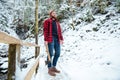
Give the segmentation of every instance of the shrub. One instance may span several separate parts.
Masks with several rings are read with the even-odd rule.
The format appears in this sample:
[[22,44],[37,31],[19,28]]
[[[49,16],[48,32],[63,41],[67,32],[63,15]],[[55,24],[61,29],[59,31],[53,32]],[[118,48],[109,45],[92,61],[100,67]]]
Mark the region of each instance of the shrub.
[[94,29],[93,27],[93,31],[97,32],[99,30],[96,26]]
[[102,14],[106,14],[108,12],[104,9],[106,8],[108,3],[104,1],[100,0],[96,0],[91,3],[91,7],[93,8],[93,12],[92,10],[93,14],[101,13]]
[[89,10],[84,17],[83,20],[87,22],[91,22],[95,19],[94,18],[91,12]]
[[116,0],[116,6],[118,9],[118,13],[120,13],[120,0]]

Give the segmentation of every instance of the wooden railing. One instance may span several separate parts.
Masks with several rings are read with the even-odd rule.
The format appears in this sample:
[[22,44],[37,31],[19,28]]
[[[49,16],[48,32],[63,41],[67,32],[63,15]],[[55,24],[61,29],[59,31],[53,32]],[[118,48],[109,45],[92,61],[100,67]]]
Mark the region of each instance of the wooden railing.
[[5,32],[0,32],[0,43],[10,44],[9,45],[9,47],[8,54],[9,52],[8,57],[8,76],[7,80],[15,80],[16,74],[15,75],[16,71],[16,68],[17,70],[16,65],[20,67],[19,65],[20,63],[20,53],[21,49],[20,51],[21,46],[26,46],[31,47],[32,46],[37,48],[37,50],[35,54],[37,54],[36,61],[34,65],[32,67],[28,72],[25,77],[24,80],[31,80],[31,78],[33,74],[36,70],[38,68],[39,62],[39,55],[38,57],[40,50],[40,46],[39,46],[36,44],[25,42],[23,42],[23,41],[8,35],[9,34],[3,33]]

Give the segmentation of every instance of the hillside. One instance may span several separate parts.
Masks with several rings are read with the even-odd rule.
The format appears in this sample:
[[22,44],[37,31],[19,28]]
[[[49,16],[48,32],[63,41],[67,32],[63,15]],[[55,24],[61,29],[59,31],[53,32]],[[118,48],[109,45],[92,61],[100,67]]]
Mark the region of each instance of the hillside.
[[[120,78],[119,76],[120,72],[120,67],[119,69],[120,64],[119,59],[120,61],[120,42],[119,44],[120,38],[120,14],[116,12],[116,8],[112,6],[109,6],[107,9],[108,13],[103,15],[101,14],[94,15],[95,20],[90,23],[86,22],[81,22],[76,26],[74,31],[73,29],[68,27],[72,19],[68,19],[63,21],[62,26],[65,31],[63,34],[64,36],[64,43],[61,48],[62,48],[61,55],[59,62],[58,68],[64,72],[59,76],[55,77],[55,80],[98,80],[119,80]],[[34,80],[43,79],[41,80],[48,79],[50,78],[47,75],[46,69],[44,65],[45,56],[44,55],[46,54],[45,51],[43,39],[43,36],[41,36],[39,42],[41,46],[42,46],[41,51],[44,57],[40,60],[41,65],[38,71],[39,71],[36,78],[32,80]],[[82,14],[81,12],[74,16],[73,20],[75,20],[75,23],[73,24],[77,24],[77,22],[81,21],[80,18]],[[47,78],[44,77],[47,76]]]

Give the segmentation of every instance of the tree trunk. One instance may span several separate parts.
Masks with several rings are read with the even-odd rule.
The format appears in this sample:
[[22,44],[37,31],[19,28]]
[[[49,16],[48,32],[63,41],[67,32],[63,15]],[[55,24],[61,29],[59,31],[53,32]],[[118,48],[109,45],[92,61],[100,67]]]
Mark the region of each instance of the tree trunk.
[[72,15],[72,26],[73,30],[75,30],[73,18],[74,11],[72,7],[72,0],[68,0],[70,1],[68,2],[70,7],[70,10],[72,14],[71,17]]
[[56,2],[59,6],[57,7],[59,8],[62,1],[63,0],[56,0]]
[[[35,14],[35,43],[38,44],[38,0],[36,0],[35,4],[36,2]],[[35,53],[37,53],[37,50],[35,50]],[[34,56],[37,57],[37,55]]]
[[9,46],[9,50],[8,63],[8,80],[15,80],[15,76],[16,62],[16,44],[10,44]]
[[77,0],[76,4],[78,8],[79,6],[80,8],[80,6],[83,1],[84,0]]
[[[35,0],[35,6],[36,4],[35,11],[35,43],[38,44],[38,5],[39,1],[37,0]],[[35,59],[39,54],[38,47],[35,47]],[[37,68],[36,71],[37,73]]]
[[68,3],[70,7],[72,3],[72,0],[68,0]]

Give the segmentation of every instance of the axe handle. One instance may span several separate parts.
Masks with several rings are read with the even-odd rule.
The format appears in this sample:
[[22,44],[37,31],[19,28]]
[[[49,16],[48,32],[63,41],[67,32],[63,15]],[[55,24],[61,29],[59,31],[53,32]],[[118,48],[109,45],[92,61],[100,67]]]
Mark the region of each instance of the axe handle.
[[46,50],[48,58],[48,61],[51,61],[50,55],[47,43],[45,46],[46,46]]

